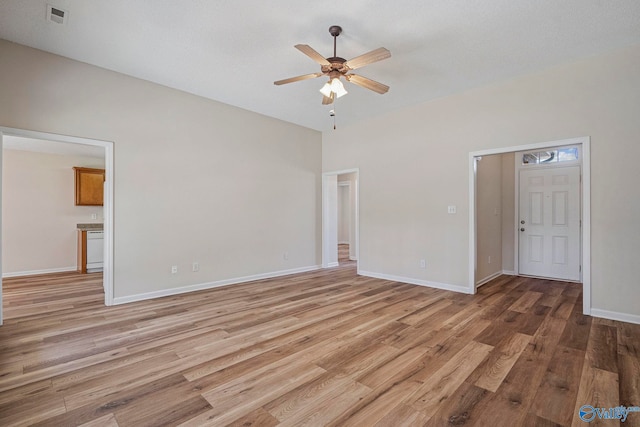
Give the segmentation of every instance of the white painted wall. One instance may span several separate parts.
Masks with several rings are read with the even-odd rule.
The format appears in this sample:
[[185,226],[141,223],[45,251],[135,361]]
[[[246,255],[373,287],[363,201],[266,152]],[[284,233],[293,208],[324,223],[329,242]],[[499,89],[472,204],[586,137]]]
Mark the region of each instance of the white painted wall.
[[[468,264],[469,231],[468,158],[470,152],[585,136],[591,136],[592,172],[591,198],[592,244],[592,305],[596,310],[628,314],[640,320],[640,263],[640,248],[638,244],[640,209],[640,169],[636,166],[640,153],[640,72],[640,45],[571,63],[541,72],[404,109],[323,134],[323,171],[338,170],[358,164],[362,185],[360,191],[360,270],[379,274],[466,287],[469,275]],[[447,205],[457,205],[457,215],[447,214]],[[421,257],[427,260],[427,269],[418,268]]]
[[338,212],[338,244],[350,244],[350,182],[345,184],[340,182],[338,184],[338,196],[337,200]]
[[[76,227],[78,223],[91,223],[102,222],[102,207],[90,206],[74,206],[74,166],[104,168],[104,159],[12,150],[3,150],[2,235],[2,276],[10,276],[77,269],[77,238]],[[97,219],[91,219],[91,214],[96,214]]]
[[347,173],[338,175],[338,181],[350,182],[349,203],[349,219],[351,226],[349,231],[350,233],[349,240],[351,243],[349,249],[349,256],[350,260],[357,260],[357,240],[356,236],[357,232],[356,228],[357,220],[357,205],[358,183],[358,175],[356,172]]
[[[114,141],[114,293],[117,298],[263,274],[315,267],[321,263],[321,134],[315,131],[96,67],[0,40],[0,126]],[[190,267],[193,261],[200,262],[200,271],[192,274]],[[179,265],[179,273],[171,275],[171,265]]]
[[326,241],[325,248],[325,252],[323,264],[324,267],[333,267],[338,265],[338,194],[337,175],[328,175],[324,177],[325,183],[325,187],[323,205],[324,214],[323,219],[324,234]]
[[476,207],[477,235],[476,246],[477,260],[476,283],[482,282],[502,272],[502,249],[503,244],[502,233],[502,162],[501,155],[483,156],[477,163],[476,186]]
[[501,187],[502,199],[502,268],[504,272],[513,273],[515,266],[514,261],[516,220],[515,217],[515,180],[514,153],[505,153],[501,155],[502,183]]

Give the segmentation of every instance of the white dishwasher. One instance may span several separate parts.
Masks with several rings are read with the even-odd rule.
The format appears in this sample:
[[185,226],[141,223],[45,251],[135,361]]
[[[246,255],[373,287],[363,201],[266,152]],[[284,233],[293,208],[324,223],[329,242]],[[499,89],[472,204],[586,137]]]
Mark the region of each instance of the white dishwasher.
[[104,231],[87,231],[87,257],[86,261],[87,272],[97,272],[103,270],[104,235]]

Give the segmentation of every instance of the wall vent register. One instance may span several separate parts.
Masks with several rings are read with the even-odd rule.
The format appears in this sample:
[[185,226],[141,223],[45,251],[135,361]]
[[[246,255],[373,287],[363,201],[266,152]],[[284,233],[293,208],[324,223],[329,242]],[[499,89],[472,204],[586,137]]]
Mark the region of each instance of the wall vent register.
[[46,8],[46,20],[58,24],[64,25],[67,23],[68,13],[67,11],[57,8],[47,3]]

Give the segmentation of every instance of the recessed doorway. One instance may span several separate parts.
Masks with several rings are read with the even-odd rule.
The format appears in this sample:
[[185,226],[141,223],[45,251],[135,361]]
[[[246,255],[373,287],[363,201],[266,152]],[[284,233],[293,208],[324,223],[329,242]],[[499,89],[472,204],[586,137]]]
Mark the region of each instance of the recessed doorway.
[[[3,146],[4,136],[34,140],[47,141],[53,143],[67,145],[75,145],[87,147],[97,147],[104,152],[105,177],[103,215],[104,231],[104,257],[103,286],[105,293],[104,300],[106,305],[112,305],[113,301],[113,231],[113,142],[40,132],[12,128],[0,127],[0,146]],[[0,324],[2,324],[2,280],[0,274]],[[2,162],[0,161],[0,191],[7,183],[2,183]],[[2,260],[0,256],[0,273],[2,270]],[[0,150],[0,160],[2,156],[2,150]],[[0,212],[0,222],[2,217]]]
[[[513,271],[502,271],[495,274],[518,274],[583,282],[583,313],[589,315],[591,310],[590,239],[590,142],[588,137],[577,138],[472,152],[469,156],[469,231],[469,291],[474,294],[479,286],[485,282],[477,274],[487,260],[478,258],[478,236],[482,231],[482,224],[478,224],[478,185],[477,176],[479,163],[484,161],[483,156],[509,154],[516,159],[516,164],[510,168],[515,181],[511,187],[514,194],[511,198],[513,205],[508,207],[511,223]],[[557,147],[577,147],[581,158],[566,162],[558,162],[558,173],[544,172],[553,161],[524,164],[523,157],[526,153],[549,153],[554,151],[558,155]],[[543,232],[536,228],[540,222],[551,223],[551,229]],[[547,270],[531,269],[532,264],[538,268],[543,260]],[[526,181],[521,189],[521,173],[522,169],[536,172],[524,172],[522,176]],[[530,187],[528,183],[531,179],[541,187]],[[553,234],[563,227],[563,233]],[[579,170],[570,168],[578,166]],[[521,191],[523,203],[520,202]]]
[[322,194],[322,268],[328,268],[340,266],[339,253],[339,248],[349,261],[357,261],[359,254],[359,203],[358,199],[359,173],[358,168],[338,171],[323,173]]

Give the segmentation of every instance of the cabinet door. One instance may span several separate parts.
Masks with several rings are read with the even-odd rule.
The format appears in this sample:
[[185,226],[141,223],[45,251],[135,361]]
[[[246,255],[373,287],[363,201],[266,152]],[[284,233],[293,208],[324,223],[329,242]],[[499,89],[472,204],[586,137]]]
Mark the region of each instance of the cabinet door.
[[75,204],[78,205],[103,206],[103,186],[105,174],[104,169],[95,169],[75,167]]

